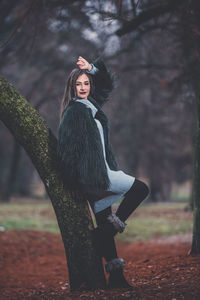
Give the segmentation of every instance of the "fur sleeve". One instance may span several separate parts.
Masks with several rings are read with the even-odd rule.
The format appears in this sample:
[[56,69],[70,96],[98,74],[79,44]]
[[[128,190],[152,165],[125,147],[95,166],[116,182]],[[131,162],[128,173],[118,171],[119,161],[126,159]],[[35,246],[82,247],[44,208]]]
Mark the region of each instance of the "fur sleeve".
[[115,170],[115,171],[119,170],[119,166],[113,151],[113,148],[111,143],[109,140],[106,153],[107,161],[111,170]]
[[109,180],[103,155],[103,151],[99,132],[91,113],[90,109],[79,103],[75,103],[68,107],[64,114],[59,128],[58,137],[58,147],[57,149],[60,160],[60,166],[62,173],[64,185],[68,190],[77,190],[83,192],[94,192],[107,189],[109,185]]
[[102,58],[98,58],[93,62],[94,66],[99,70],[93,75],[94,86],[95,84],[95,90],[94,99],[102,106],[104,102],[108,101],[108,99],[109,95],[114,88],[115,86],[115,78],[114,74],[112,74],[105,64]]
[[114,153],[110,138],[110,125],[108,121],[108,124],[106,138],[106,146],[107,144],[106,151],[106,159],[111,170],[115,170],[115,171],[119,170],[119,166]]

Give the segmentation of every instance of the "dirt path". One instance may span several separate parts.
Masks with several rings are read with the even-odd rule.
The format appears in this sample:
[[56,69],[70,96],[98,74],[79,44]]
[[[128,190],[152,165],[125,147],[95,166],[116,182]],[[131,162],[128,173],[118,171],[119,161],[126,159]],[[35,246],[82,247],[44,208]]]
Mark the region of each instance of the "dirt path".
[[0,233],[0,299],[26,300],[31,299],[105,299],[153,299],[166,300],[191,299],[200,299],[200,256],[193,257],[188,256],[191,236],[182,237],[178,240],[174,237],[168,239],[167,241],[161,238],[157,240],[153,239],[143,242],[139,242],[132,244],[118,244],[118,248],[119,256],[126,260],[125,276],[134,287],[134,291],[128,291],[124,289],[117,289],[110,291],[99,290],[92,292],[70,293],[69,288],[67,271],[64,250],[60,236],[56,234],[33,231],[6,231]]

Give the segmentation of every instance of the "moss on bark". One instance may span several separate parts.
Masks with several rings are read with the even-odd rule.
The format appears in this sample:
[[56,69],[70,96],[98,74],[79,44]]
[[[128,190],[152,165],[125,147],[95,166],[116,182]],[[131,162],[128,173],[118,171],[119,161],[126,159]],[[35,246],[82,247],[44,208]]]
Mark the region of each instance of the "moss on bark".
[[88,289],[105,288],[105,278],[101,260],[95,253],[91,237],[91,232],[93,225],[87,202],[78,202],[70,197],[68,193],[64,190],[61,175],[58,167],[58,161],[56,151],[57,140],[49,128],[46,122],[40,115],[18,92],[8,81],[1,76],[0,79],[0,118],[12,133],[16,139],[23,147],[31,159],[41,178],[44,184],[55,211],[58,223],[61,233],[66,253],[70,282],[71,290],[79,290],[82,286]]

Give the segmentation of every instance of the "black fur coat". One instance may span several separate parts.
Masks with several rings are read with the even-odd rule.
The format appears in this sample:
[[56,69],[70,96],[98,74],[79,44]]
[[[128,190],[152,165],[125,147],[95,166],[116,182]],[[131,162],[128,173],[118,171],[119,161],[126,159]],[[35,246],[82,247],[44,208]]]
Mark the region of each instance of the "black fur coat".
[[[109,179],[107,173],[100,136],[96,123],[92,115],[91,109],[79,102],[72,100],[64,113],[59,129],[58,136],[58,145],[57,149],[60,167],[62,174],[64,185],[67,190],[76,191],[80,191],[85,193],[103,191],[109,187]],[[108,98],[109,94],[114,86],[114,80],[113,76],[107,68],[101,58],[97,58],[93,63],[99,70],[96,74],[92,75],[95,87],[95,91],[93,97],[89,96],[88,99],[98,110],[95,116],[101,123],[103,128],[106,154],[106,159],[110,169],[115,170],[119,169],[111,146],[109,132],[109,122],[101,107]]]

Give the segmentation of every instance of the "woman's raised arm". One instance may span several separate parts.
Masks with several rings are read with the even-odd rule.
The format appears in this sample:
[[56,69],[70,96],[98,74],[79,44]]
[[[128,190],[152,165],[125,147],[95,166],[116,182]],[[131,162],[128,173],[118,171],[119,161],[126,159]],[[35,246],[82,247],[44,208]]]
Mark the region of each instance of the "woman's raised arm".
[[115,79],[114,74],[112,74],[105,64],[102,58],[98,57],[93,63],[93,65],[99,70],[93,75],[93,79],[95,87],[95,93],[94,97],[97,102],[101,105],[102,105],[107,101],[109,100],[109,95],[114,88],[115,84]]
[[83,57],[79,56],[77,63],[80,69],[86,69],[87,73],[91,74],[92,75],[95,88],[94,95],[94,99],[102,106],[107,100],[108,102],[109,95],[114,88],[115,84],[115,79],[114,74],[112,74],[105,64],[102,58],[99,57],[94,61],[91,64],[86,60]]

